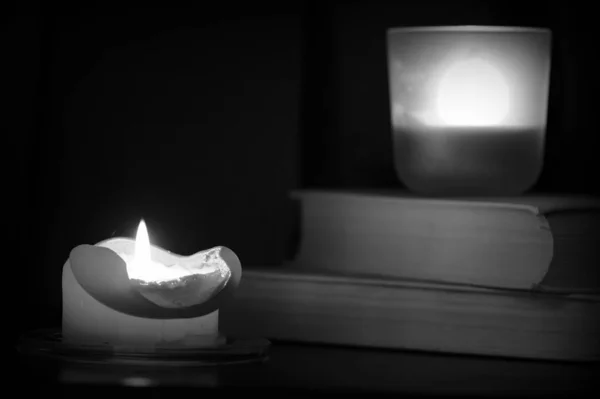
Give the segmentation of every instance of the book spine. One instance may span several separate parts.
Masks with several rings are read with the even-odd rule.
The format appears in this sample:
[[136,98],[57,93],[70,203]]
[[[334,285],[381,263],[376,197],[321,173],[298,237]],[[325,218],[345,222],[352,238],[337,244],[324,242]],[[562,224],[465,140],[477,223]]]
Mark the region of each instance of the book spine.
[[515,295],[468,292],[412,287],[394,287],[336,281],[303,279],[290,276],[281,278],[255,272],[247,272],[236,294],[237,299],[220,311],[220,330],[227,335],[242,337],[261,337],[280,340],[393,349],[407,349],[450,353],[484,355],[553,360],[600,361],[600,302],[568,300],[537,295]]
[[539,212],[535,215],[537,220],[540,231],[546,238],[546,245],[545,249],[548,260],[544,263],[545,267],[537,268],[538,274],[537,276],[533,276],[533,281],[530,288],[534,291],[542,290],[542,283],[550,268],[554,257],[555,242],[554,235],[549,222],[544,213]]
[[387,200],[355,198],[332,198],[313,196],[300,197],[302,211],[300,244],[298,254],[291,264],[298,270],[326,271],[421,279],[516,289],[529,289],[540,282],[548,269],[552,256],[553,238],[545,218],[528,210],[512,209],[491,211],[484,208],[457,207],[448,209],[424,205],[415,200],[410,206]]

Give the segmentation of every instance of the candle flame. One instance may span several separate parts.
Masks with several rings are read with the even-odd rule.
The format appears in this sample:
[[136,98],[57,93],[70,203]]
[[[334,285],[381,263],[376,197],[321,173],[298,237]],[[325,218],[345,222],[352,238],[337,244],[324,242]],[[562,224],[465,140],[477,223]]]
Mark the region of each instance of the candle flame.
[[136,235],[133,258],[126,259],[127,272],[130,279],[138,279],[146,281],[150,279],[153,273],[154,266],[151,257],[150,241],[146,225],[143,219],[142,219],[139,224]]
[[139,224],[136,236],[133,256],[128,256],[124,254],[122,256],[126,263],[127,272],[129,279],[135,279],[147,282],[159,282],[176,280],[192,274],[199,274],[203,272],[207,272],[211,269],[206,268],[206,271],[200,270],[192,270],[188,267],[177,263],[166,265],[152,259],[150,241],[148,231],[143,218]]
[[137,234],[136,234],[134,262],[140,264],[147,264],[151,263],[151,259],[150,244],[149,237],[146,225],[143,219],[142,219],[138,227]]

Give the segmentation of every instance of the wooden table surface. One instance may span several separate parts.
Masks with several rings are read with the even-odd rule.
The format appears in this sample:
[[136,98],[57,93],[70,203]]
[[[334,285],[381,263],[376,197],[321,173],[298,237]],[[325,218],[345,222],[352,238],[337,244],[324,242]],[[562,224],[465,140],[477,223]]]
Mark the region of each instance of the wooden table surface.
[[256,393],[263,396],[298,394],[302,396],[320,394],[394,394],[450,396],[461,395],[513,397],[559,395],[567,397],[592,395],[600,393],[600,368],[598,364],[584,364],[545,362],[399,351],[390,351],[274,342],[270,350],[269,359],[263,363],[233,366],[196,368],[182,367],[165,368],[124,366],[86,365],[43,360],[18,355],[17,367],[12,370],[18,374],[10,380],[24,389],[48,392],[57,389],[64,395],[71,392],[78,397],[92,393],[105,392],[104,387],[119,393],[127,392],[128,397],[137,394],[144,395],[148,386],[155,393],[170,395],[172,389],[192,390],[205,397],[213,394],[222,398],[223,392]]

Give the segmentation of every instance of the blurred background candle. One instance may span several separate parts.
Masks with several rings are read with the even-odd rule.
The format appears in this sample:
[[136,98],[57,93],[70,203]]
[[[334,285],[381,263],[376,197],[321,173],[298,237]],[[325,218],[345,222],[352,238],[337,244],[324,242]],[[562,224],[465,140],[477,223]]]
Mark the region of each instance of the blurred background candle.
[[551,31],[544,29],[507,27],[458,26],[448,27],[397,28],[388,30],[388,65],[395,168],[399,178],[413,191],[433,195],[516,195],[528,190],[536,181],[542,169],[549,88]]

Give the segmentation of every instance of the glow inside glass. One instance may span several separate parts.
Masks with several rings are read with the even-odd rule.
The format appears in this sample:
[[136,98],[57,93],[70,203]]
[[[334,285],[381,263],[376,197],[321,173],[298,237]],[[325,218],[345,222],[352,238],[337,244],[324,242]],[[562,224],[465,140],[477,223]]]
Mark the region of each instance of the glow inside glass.
[[398,176],[413,191],[429,194],[519,194],[530,188],[537,180],[542,167],[548,103],[550,67],[551,33],[548,29],[531,28],[475,26],[396,28],[387,31],[390,104],[395,166]]

